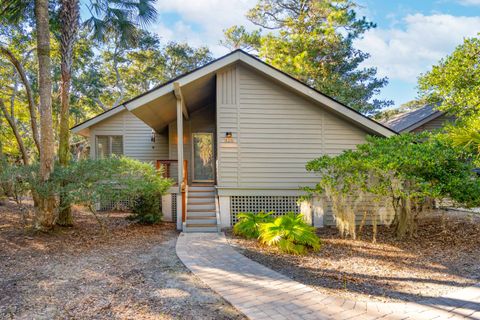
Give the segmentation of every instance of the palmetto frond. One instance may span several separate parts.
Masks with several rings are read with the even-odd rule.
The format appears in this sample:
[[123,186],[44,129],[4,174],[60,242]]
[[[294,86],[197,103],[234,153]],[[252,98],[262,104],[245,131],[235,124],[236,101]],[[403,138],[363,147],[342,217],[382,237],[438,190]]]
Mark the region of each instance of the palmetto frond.
[[157,16],[157,12],[154,6],[155,0],[89,0],[87,7],[91,16],[85,21],[85,25],[90,29],[95,40],[103,42],[109,37],[114,36],[118,37],[121,44],[125,46],[131,45],[137,42],[139,35],[138,29],[143,28],[154,22]]
[[233,230],[235,234],[242,236],[248,239],[257,238],[259,237],[259,233],[260,227],[263,223],[274,221],[272,217],[273,212],[268,212],[266,213],[262,211],[256,214],[251,212],[247,213],[239,213],[238,215],[239,221],[234,226]]
[[296,215],[295,213],[291,212],[286,215],[278,217],[272,222],[262,224],[260,228],[260,241],[265,244],[271,246],[277,246],[282,252],[296,254],[305,254],[310,247],[314,252],[320,249],[320,239],[316,236],[314,227],[310,226],[303,220],[303,216],[300,214]]
[[29,10],[33,11],[33,1],[27,0],[2,0],[0,3],[0,22],[17,23],[26,16],[25,12]]
[[468,148],[475,148],[476,152],[480,157],[480,118],[475,118],[477,119],[472,119],[462,126],[456,126],[451,129],[450,136],[454,144],[454,145],[461,146]]

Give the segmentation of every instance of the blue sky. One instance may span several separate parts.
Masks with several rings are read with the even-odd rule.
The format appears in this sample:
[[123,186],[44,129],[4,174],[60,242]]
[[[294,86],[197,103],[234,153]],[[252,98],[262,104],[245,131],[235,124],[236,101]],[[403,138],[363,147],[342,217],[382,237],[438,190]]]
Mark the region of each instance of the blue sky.
[[[377,98],[392,100],[398,106],[416,97],[416,79],[419,74],[426,71],[440,59],[453,51],[455,47],[462,43],[463,38],[474,36],[480,31],[480,0],[358,0],[361,6],[358,12],[377,24],[377,28],[366,33],[363,38],[355,43],[358,48],[371,54],[370,59],[363,65],[376,67],[380,76],[389,77],[389,84]],[[224,29],[235,24],[243,24],[249,29],[255,28],[245,17],[245,12],[255,4],[258,0],[157,0],[156,6],[159,12],[158,22],[149,30],[157,33],[165,41],[185,41],[194,46],[208,45],[216,57],[227,53],[227,49],[219,45]]]
[[410,0],[400,1],[378,0],[361,0],[362,8],[360,13],[364,15],[377,24],[377,28],[369,32],[357,43],[358,47],[371,54],[371,58],[367,61],[365,65],[377,67],[381,75],[389,77],[389,85],[382,90],[381,98],[394,100],[396,107],[416,97],[416,79],[419,74],[429,70],[439,59],[452,52],[457,45],[461,44],[464,37],[475,36],[480,30],[480,0]]

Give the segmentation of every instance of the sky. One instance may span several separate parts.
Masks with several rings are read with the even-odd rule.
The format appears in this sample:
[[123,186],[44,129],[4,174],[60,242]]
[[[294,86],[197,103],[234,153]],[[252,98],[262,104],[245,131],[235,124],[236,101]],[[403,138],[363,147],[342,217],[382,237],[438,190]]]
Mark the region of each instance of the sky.
[[[359,14],[376,23],[378,27],[365,33],[363,38],[356,41],[355,46],[371,55],[363,66],[377,68],[379,77],[388,77],[389,83],[376,98],[393,100],[396,107],[415,98],[417,94],[416,83],[418,75],[429,70],[431,66],[450,53],[462,42],[464,37],[473,37],[480,31],[480,0],[356,0],[360,3]],[[159,12],[158,21],[148,29],[158,34],[164,42],[173,41],[185,41],[194,46],[207,45],[217,58],[229,51],[218,43],[223,37],[223,30],[235,24],[244,25],[249,29],[255,28],[245,17],[245,13],[258,1],[254,0],[157,0],[156,6]]]
[[[365,67],[377,67],[379,77],[388,77],[389,83],[376,98],[393,100],[396,107],[417,97],[416,82],[418,75],[429,70],[433,64],[450,53],[462,42],[464,37],[473,37],[480,31],[480,0],[359,0],[360,6],[359,15],[364,16],[377,24],[377,28],[369,31],[355,43],[356,47],[372,55],[364,64]],[[188,41],[192,46],[208,45],[216,57],[227,53],[227,49],[218,44],[223,37],[223,29],[236,24],[242,24],[250,28],[254,27],[245,17],[245,12],[255,4],[257,0],[157,0],[157,8],[159,12],[159,19],[151,29],[166,41]]]

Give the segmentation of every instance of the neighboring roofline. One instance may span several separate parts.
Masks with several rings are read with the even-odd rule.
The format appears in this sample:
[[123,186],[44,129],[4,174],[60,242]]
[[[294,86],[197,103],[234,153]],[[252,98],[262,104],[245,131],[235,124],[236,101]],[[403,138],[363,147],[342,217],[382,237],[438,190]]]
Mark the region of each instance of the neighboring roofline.
[[123,105],[119,105],[115,107],[114,107],[99,114],[83,122],[78,124],[71,128],[69,129],[74,133],[79,133],[83,130],[88,128],[95,124],[108,118],[126,109]]
[[[238,49],[206,64],[198,68],[170,80],[123,103],[116,108],[123,106],[129,111],[132,111],[138,107],[174,90],[173,85],[174,82],[179,82],[180,86],[185,85],[199,78],[236,62],[240,61],[269,76],[298,92],[322,104],[336,112],[354,121],[376,133],[387,137],[399,133],[392,129],[366,116],[331,97],[307,85],[299,80],[253,56],[240,49]],[[78,132],[116,113],[109,113],[113,108],[72,128],[72,132]]]
[[407,127],[399,131],[402,132],[411,132],[411,131],[416,129],[424,124],[429,122],[445,114],[444,112],[440,111],[436,111],[436,112],[418,121]]

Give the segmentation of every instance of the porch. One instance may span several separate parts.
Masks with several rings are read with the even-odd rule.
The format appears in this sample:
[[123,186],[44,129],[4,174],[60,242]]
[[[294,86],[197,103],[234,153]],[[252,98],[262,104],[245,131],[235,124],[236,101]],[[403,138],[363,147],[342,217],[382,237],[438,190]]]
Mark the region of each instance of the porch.
[[218,204],[216,189],[216,161],[217,157],[216,142],[215,77],[182,87],[177,83],[173,84],[173,91],[158,98],[154,104],[147,104],[139,108],[142,117],[154,131],[152,138],[161,135],[168,141],[168,158],[155,160],[157,169],[162,171],[163,176],[173,180],[174,184],[163,201],[166,208],[171,208],[171,217],[175,220],[178,229],[185,231],[217,231],[217,218]]

